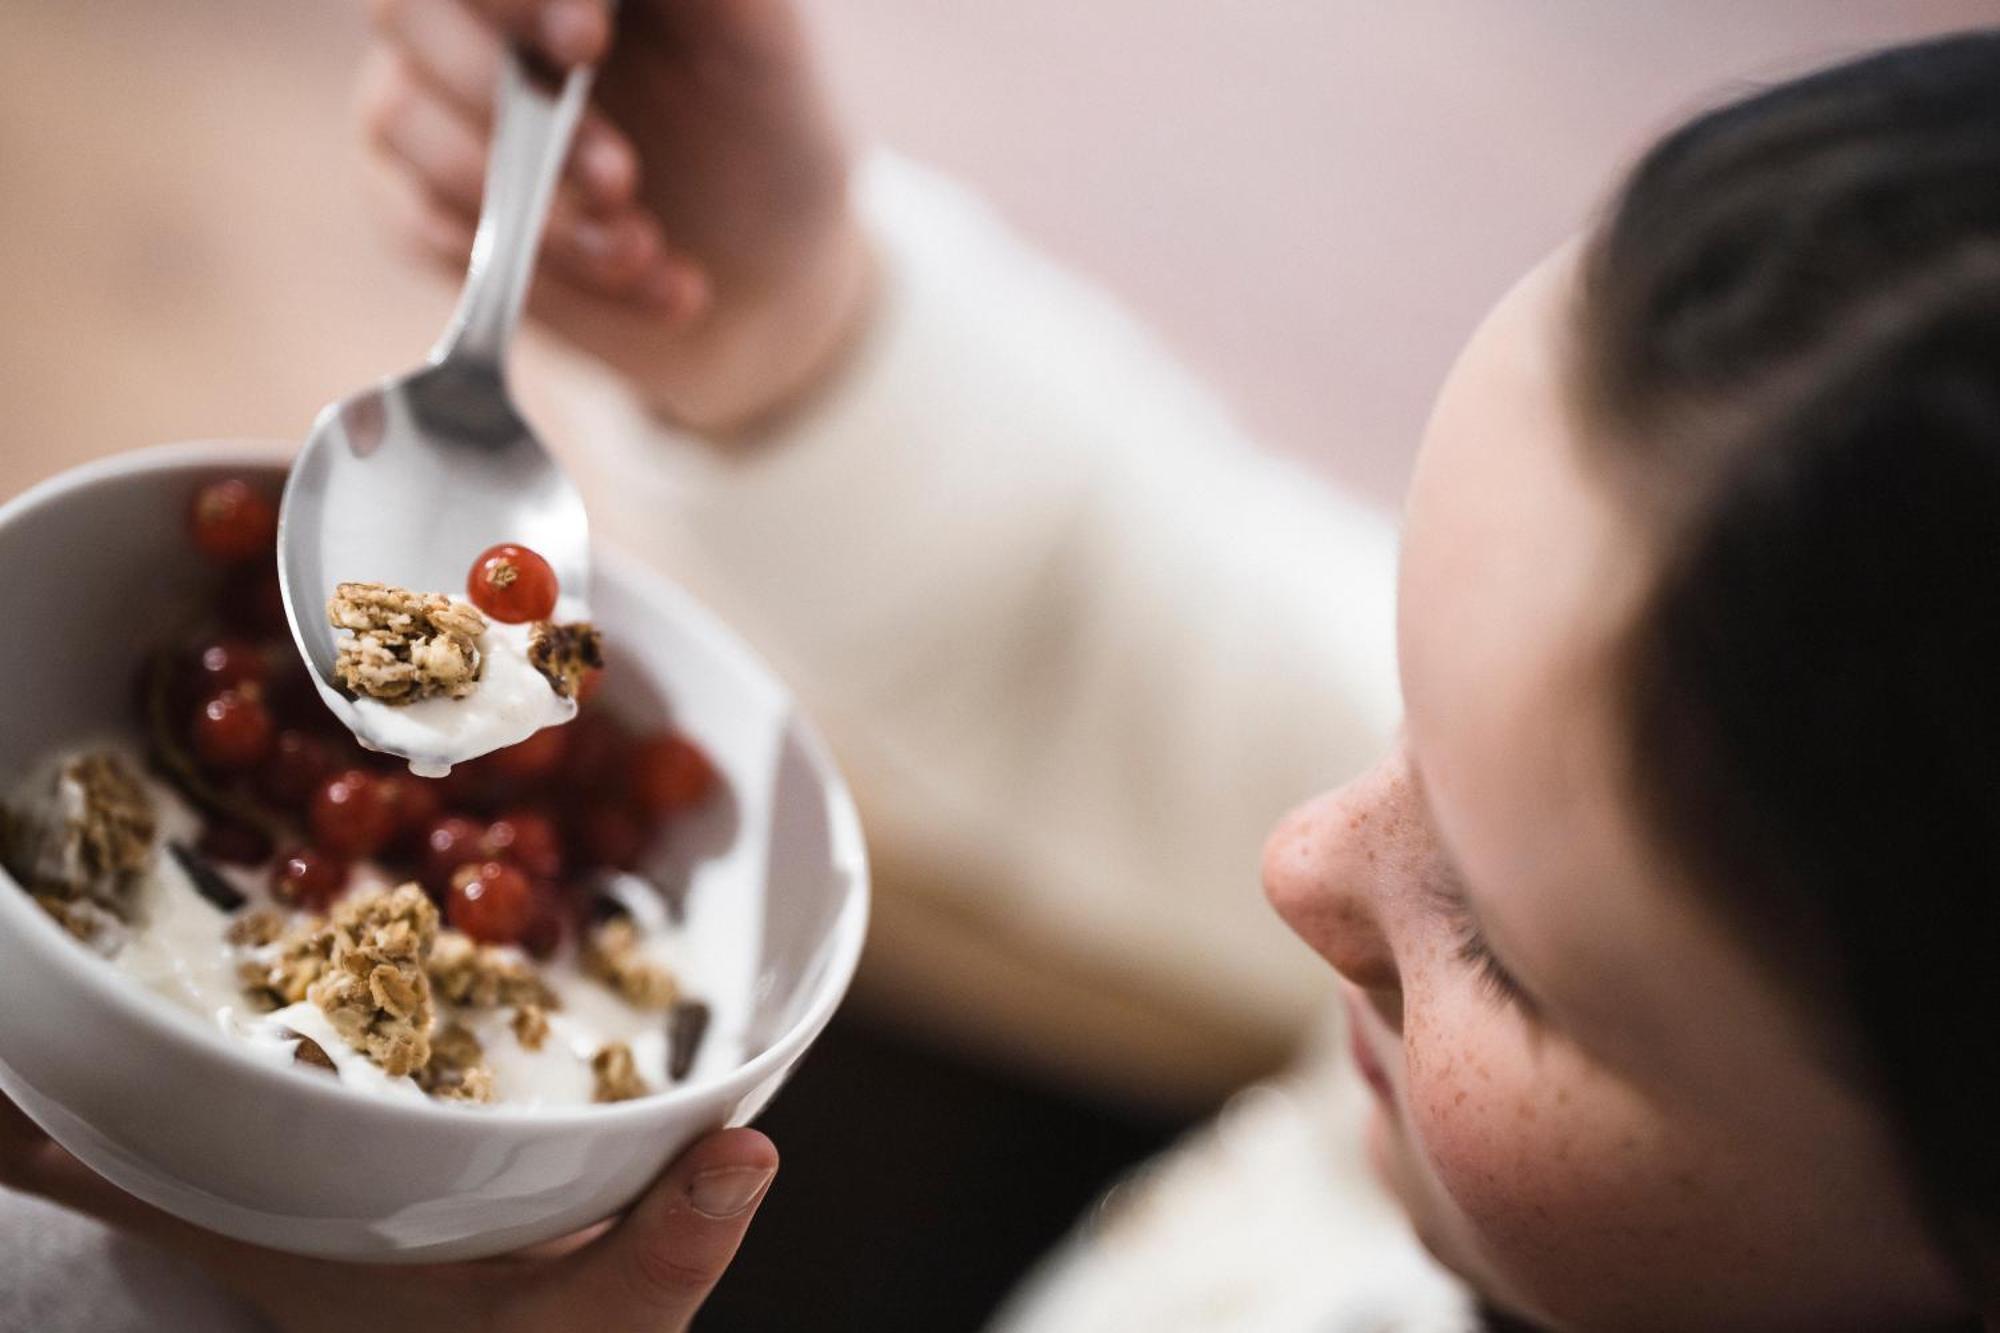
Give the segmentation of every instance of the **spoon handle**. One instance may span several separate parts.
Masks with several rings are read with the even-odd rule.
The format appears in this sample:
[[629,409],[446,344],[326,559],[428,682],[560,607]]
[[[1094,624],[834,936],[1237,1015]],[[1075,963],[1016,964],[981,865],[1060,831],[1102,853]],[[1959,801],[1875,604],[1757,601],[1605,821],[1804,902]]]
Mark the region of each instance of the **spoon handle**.
[[581,66],[570,71],[557,95],[545,90],[530,77],[518,52],[509,47],[505,53],[496,102],[495,131],[489,155],[482,207],[465,286],[450,325],[429,356],[433,365],[453,360],[480,362],[497,376],[518,321],[552,198],[588,95],[595,69]]

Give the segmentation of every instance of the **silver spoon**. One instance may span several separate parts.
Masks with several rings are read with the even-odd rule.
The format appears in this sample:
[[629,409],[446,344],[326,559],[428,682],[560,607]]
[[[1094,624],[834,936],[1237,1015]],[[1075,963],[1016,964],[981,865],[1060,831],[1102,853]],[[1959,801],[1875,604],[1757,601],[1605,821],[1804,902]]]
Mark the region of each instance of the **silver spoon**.
[[278,521],[279,576],[290,627],[324,701],[365,746],[401,755],[422,771],[435,772],[479,753],[405,753],[401,745],[372,734],[367,718],[333,682],[336,637],[325,608],[336,584],[349,581],[381,582],[424,592],[460,592],[476,555],[498,542],[519,542],[546,557],[560,581],[566,616],[584,617],[590,573],[587,517],[579,494],[512,403],[505,378],[505,355],[521,313],[550,204],[595,71],[574,68],[556,95],[538,85],[511,49],[504,58],[482,208],[466,282],[453,319],[424,367],[327,406],[320,413],[286,483]]

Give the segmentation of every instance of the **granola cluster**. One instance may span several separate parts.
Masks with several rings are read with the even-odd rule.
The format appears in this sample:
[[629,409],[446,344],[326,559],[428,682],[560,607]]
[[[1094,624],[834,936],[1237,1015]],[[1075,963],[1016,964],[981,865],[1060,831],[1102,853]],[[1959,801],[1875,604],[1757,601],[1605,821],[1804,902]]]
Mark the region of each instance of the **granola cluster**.
[[157,822],[153,804],[140,778],[119,754],[107,751],[84,754],[59,766],[45,791],[32,799],[29,807],[7,812],[4,853],[6,864],[46,911],[79,939],[95,941],[115,932],[131,915],[131,891],[154,857]]
[[586,672],[603,666],[601,633],[589,622],[558,623],[542,620],[531,627],[527,653],[528,663],[546,678],[555,692],[566,700],[576,698]]
[[539,1051],[546,1042],[550,1030],[546,1010],[538,1004],[526,1004],[516,1009],[511,1025],[512,1031],[523,1048],[529,1051]]
[[238,980],[247,995],[263,1010],[276,1010],[307,999],[311,986],[329,969],[334,945],[334,933],[323,918],[308,917],[288,927],[280,914],[269,910],[257,910],[238,918],[227,931],[227,941],[249,955],[238,964]]
[[407,884],[386,891],[354,894],[336,904],[331,917],[331,951],[325,971],[308,987],[307,996],[326,1013],[339,1035],[395,1078],[421,1070],[430,1062],[433,1001],[425,965],[437,935],[438,919],[435,907],[417,884]]
[[441,1029],[433,1039],[430,1061],[418,1074],[418,1084],[433,1096],[446,1100],[487,1103],[494,1099],[493,1075],[485,1060],[484,1049],[474,1034],[462,1025],[453,1022]]
[[613,1042],[602,1047],[592,1059],[591,1066],[595,1084],[593,1099],[601,1104],[635,1099],[646,1095],[651,1091],[638,1073],[631,1050],[625,1042]]
[[[476,1035],[457,1022],[438,1023],[437,1003],[470,1009],[514,1006],[513,1029],[526,1049],[539,1049],[548,1032],[546,1012],[561,1003],[532,965],[508,951],[477,943],[458,931],[439,929],[435,910],[417,885],[350,895],[335,907],[332,919],[308,916],[288,924],[280,913],[266,909],[244,914],[231,925],[227,939],[246,955],[238,969],[245,992],[267,1012],[309,999],[323,1009],[346,1040],[393,1076],[412,1074],[427,1092],[441,1099],[484,1102],[493,1100],[493,1076]],[[332,1067],[324,1052],[302,1039],[296,1059]]]
[[338,644],[334,670],[337,681],[350,692],[396,705],[433,697],[463,698],[475,688],[483,666],[478,641],[487,628],[480,611],[439,594],[422,594],[383,583],[341,583],[327,604],[328,617],[334,628],[350,632]]
[[428,975],[437,998],[456,1006],[482,1008],[535,1006],[546,1010],[560,1004],[532,964],[509,951],[476,942],[455,929],[439,932],[428,961]]
[[629,918],[615,917],[592,929],[583,940],[578,960],[585,973],[599,981],[637,1009],[663,1011],[672,1008],[680,992],[674,973],[647,958],[640,946],[639,934]]

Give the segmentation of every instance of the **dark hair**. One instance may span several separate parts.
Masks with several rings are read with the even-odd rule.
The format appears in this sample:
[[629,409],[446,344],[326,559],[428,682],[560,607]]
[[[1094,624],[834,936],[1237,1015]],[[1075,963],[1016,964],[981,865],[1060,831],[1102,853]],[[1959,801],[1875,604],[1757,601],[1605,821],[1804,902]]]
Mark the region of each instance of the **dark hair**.
[[1980,32],[1889,51],[1773,89],[1703,116],[1663,141],[1634,170],[1585,259],[1575,362],[1591,458],[1656,544],[1662,573],[1632,629],[1624,670],[1633,786],[1657,842],[1750,936],[1836,1034],[1839,1060],[1895,1127],[1919,1204],[1977,1302],[2000,1295],[2000,422],[2000,33]]

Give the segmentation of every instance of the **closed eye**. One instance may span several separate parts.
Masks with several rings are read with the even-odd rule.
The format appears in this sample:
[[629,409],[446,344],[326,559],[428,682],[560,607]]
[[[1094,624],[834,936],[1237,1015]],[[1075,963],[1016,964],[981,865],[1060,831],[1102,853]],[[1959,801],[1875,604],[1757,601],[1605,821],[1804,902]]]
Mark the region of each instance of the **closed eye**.
[[1460,961],[1475,970],[1481,987],[1500,1004],[1517,1008],[1527,1017],[1534,1018],[1538,1012],[1534,999],[1497,958],[1469,914],[1462,914],[1458,924],[1462,936],[1455,954]]

